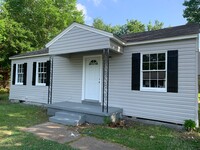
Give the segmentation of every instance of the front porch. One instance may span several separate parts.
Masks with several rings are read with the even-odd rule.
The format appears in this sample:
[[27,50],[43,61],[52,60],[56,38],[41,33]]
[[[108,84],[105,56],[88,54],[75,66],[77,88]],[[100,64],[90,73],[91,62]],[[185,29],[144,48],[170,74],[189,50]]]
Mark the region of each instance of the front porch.
[[[102,106],[100,105],[95,105],[82,103],[63,101],[65,102],[60,102],[52,104],[48,104],[47,107],[47,114],[55,117],[56,113],[64,113],[66,118],[63,118],[63,120],[69,119],[73,119],[72,116],[73,113],[73,116],[77,116],[82,117],[83,120],[84,118],[84,122],[92,123],[97,124],[103,124],[104,122],[104,118],[107,117],[111,117],[111,120],[114,121],[117,119],[121,118],[123,111],[123,109],[114,107],[109,107],[108,112],[102,112]],[[67,114],[71,114],[71,117],[68,117]]]

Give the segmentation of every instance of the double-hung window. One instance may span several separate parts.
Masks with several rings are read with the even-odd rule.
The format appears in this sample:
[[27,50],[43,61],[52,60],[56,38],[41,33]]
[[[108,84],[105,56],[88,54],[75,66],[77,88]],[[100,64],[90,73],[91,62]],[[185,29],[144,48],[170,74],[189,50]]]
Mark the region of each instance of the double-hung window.
[[146,91],[157,91],[166,92],[166,86],[167,88],[166,81],[166,77],[167,73],[166,68],[167,60],[166,53],[143,53],[141,56],[141,80],[140,89]]
[[16,71],[17,71],[16,74],[16,84],[23,85],[24,75],[24,64],[17,64]]
[[44,85],[45,86],[46,85],[47,71],[47,63],[45,62],[37,62],[37,70],[36,81],[36,85]]

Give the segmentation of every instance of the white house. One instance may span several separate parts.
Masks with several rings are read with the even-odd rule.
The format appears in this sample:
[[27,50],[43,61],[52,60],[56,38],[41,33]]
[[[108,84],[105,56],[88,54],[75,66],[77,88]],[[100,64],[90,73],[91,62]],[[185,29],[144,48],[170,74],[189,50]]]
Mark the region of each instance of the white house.
[[153,31],[124,35],[118,37],[110,33],[85,25],[74,23],[46,44],[44,49],[14,56],[11,57],[12,63],[12,67],[11,76],[12,84],[10,88],[10,99],[22,100],[27,101],[50,104],[67,101],[81,103],[88,102],[91,104],[100,104],[103,110],[106,106],[119,107],[123,109],[123,115],[178,124],[183,124],[185,119],[192,119],[198,124],[198,70],[199,24],[190,24]]

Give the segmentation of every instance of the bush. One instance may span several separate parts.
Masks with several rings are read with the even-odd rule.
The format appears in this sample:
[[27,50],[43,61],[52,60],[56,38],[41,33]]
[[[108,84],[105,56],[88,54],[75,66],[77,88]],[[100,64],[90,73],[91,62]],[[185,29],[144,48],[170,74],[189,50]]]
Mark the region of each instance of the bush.
[[191,131],[195,129],[196,125],[195,121],[194,121],[190,119],[189,120],[185,120],[184,124],[184,128],[188,131]]
[[9,88],[0,88],[0,94],[9,93]]

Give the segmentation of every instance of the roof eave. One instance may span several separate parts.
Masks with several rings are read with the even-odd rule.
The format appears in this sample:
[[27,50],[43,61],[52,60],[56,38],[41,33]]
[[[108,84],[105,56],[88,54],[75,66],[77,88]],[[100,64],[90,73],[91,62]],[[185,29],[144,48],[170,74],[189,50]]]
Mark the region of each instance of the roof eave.
[[13,60],[26,58],[37,57],[44,56],[48,56],[49,54],[47,52],[46,54],[42,54],[34,55],[25,56],[13,57],[9,57],[9,60]]

